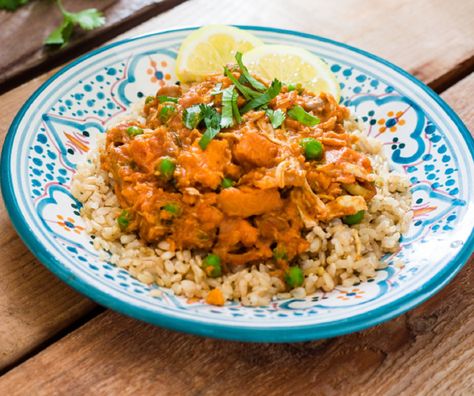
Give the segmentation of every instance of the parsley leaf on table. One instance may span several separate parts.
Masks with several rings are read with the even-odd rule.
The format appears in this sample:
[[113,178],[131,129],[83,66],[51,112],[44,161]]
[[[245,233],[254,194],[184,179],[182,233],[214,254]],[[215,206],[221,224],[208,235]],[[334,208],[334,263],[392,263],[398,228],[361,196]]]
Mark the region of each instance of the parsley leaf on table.
[[44,43],[48,45],[60,45],[64,46],[68,43],[74,27],[78,26],[85,30],[91,30],[101,26],[105,23],[105,19],[102,13],[95,8],[87,9],[74,13],[66,11],[63,6],[61,0],[57,0],[57,4],[63,15],[63,20],[60,26],[53,31],[47,38]]

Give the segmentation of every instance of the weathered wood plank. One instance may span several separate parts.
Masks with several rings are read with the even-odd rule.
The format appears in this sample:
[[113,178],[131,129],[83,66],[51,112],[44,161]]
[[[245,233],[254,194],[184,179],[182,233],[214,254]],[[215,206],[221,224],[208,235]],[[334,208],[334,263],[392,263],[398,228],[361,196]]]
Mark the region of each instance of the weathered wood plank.
[[111,38],[186,0],[136,0],[132,1],[120,0],[63,0],[66,9],[73,12],[88,8],[96,8],[102,11],[106,17],[106,24],[102,27],[86,33],[80,29],[76,29],[69,45],[64,48],[43,46],[43,41],[60,23],[62,19],[61,13],[53,1],[35,0],[14,12],[0,11],[0,41],[1,45],[0,58],[0,92],[4,92],[22,81],[30,80],[32,75],[44,72],[79,55]]
[[289,2],[285,0],[242,0],[237,2],[233,0],[220,0],[218,8],[214,2],[205,0],[194,0],[185,3],[145,23],[132,31],[139,33],[179,26],[201,25],[213,23],[259,25],[297,30],[323,36],[349,44],[371,52],[395,63],[438,90],[449,87],[449,82],[467,74],[474,69],[474,25],[471,20],[474,13],[474,1],[457,1],[455,7],[452,3],[441,0],[395,0],[382,2],[375,0],[342,0],[336,1],[314,0]]
[[[199,394],[219,395],[260,394],[265,395],[298,394],[332,395],[345,394],[370,395],[425,395],[472,394],[474,389],[474,271],[472,258],[458,276],[439,294],[411,312],[396,319],[359,333],[324,341],[295,344],[249,344],[206,339],[165,330],[107,311],[100,315],[0,378],[0,394],[116,394]],[[469,128],[474,128],[474,111],[470,103],[470,93],[474,88],[474,73],[446,92],[445,97],[465,120]]]
[[[459,4],[458,8],[446,11],[444,3],[421,1],[414,4],[405,0],[382,7],[373,0],[342,0],[339,7],[323,0],[293,2],[290,7],[285,0],[275,0],[270,3],[258,0],[236,2],[222,0],[218,8],[214,3],[197,0],[184,4],[149,21],[138,28],[127,32],[128,36],[171,27],[192,24],[214,22],[271,25],[305,31],[338,39],[387,57],[396,63],[416,73],[428,83],[437,81],[474,48],[469,42],[474,28],[466,20],[471,13],[472,2]],[[23,245],[14,231],[2,206],[0,210],[0,298],[0,369],[13,363],[68,325],[80,318],[95,305],[79,296],[63,284],[59,282],[38,263]],[[7,128],[20,106],[37,87],[48,77],[48,73],[0,96],[0,143],[4,138]],[[464,100],[466,105],[457,107],[472,125],[472,112],[467,104],[470,99],[458,91],[450,91],[446,94],[452,99]],[[45,308],[39,310],[32,322],[30,312],[34,311],[36,306]],[[427,31],[432,31],[438,25],[437,34],[428,35]],[[446,22],[441,23],[443,14],[448,17]],[[458,30],[463,34],[464,42],[458,36]],[[450,48],[441,55],[440,48]],[[422,24],[425,29],[413,25]],[[427,65],[426,71],[419,65]],[[11,329],[15,329],[13,338]]]
[[[61,282],[36,260],[21,241],[15,231],[8,217],[2,200],[0,200],[0,354],[0,370],[19,359],[37,346],[87,313],[95,306],[92,302],[80,295]],[[15,95],[0,95],[0,126],[0,139],[2,143],[5,136],[5,126],[9,125],[14,115],[18,110],[25,98],[31,91],[42,83],[44,78],[35,80],[15,90]]]

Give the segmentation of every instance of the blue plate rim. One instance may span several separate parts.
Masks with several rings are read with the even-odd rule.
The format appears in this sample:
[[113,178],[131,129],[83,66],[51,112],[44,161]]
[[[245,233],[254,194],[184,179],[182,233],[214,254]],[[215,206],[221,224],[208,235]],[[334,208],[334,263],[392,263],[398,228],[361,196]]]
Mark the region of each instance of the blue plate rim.
[[[22,216],[15,199],[10,172],[6,170],[10,168],[11,149],[20,121],[42,91],[63,74],[76,65],[95,55],[114,47],[144,38],[177,32],[194,30],[201,26],[194,26],[175,29],[164,30],[117,41],[101,47],[82,56],[61,69],[47,80],[34,92],[17,113],[7,133],[2,151],[1,165],[2,171],[1,188],[6,207],[13,225],[22,240],[39,261],[58,277],[70,286],[98,303],[128,316],[170,329],[213,338],[253,342],[294,342],[328,338],[359,331],[391,319],[417,306],[440,290],[453,279],[474,251],[474,228],[458,254],[439,272],[431,279],[416,290],[392,302],[367,312],[333,322],[302,325],[293,327],[278,327],[268,328],[245,326],[234,326],[230,321],[228,325],[210,323],[192,318],[177,318],[142,307],[138,307],[129,302],[114,297],[76,277],[56,259],[52,257],[36,237]],[[281,33],[328,43],[346,49],[374,60],[392,69],[410,80],[421,88],[442,108],[460,131],[472,157],[474,160],[474,140],[467,128],[451,107],[431,89],[419,80],[394,64],[368,52],[334,40],[311,34],[285,29],[248,25],[234,25],[242,29]]]

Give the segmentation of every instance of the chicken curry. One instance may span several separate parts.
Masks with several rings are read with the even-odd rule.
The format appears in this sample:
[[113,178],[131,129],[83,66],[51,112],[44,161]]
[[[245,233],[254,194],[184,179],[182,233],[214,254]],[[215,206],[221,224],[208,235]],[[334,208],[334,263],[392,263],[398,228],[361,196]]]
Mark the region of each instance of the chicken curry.
[[119,226],[126,232],[137,232],[143,240],[152,243],[167,239],[177,249],[201,249],[219,256],[225,272],[232,267],[273,259],[281,270],[287,270],[291,260],[308,249],[308,243],[304,237],[305,226],[315,221],[327,222],[335,218],[341,218],[350,225],[358,221],[375,191],[372,179],[372,169],[370,159],[353,148],[356,136],[345,131],[343,122],[349,118],[348,110],[337,103],[330,94],[313,94],[298,87],[285,85],[276,80],[270,83],[258,80],[240,64],[226,68],[224,74],[210,76],[205,80],[186,87],[175,85],[162,87],[155,96],[147,98],[143,110],[143,119],[120,123],[107,131],[106,145],[101,155],[101,167],[112,174],[116,194],[123,210],[118,219]]

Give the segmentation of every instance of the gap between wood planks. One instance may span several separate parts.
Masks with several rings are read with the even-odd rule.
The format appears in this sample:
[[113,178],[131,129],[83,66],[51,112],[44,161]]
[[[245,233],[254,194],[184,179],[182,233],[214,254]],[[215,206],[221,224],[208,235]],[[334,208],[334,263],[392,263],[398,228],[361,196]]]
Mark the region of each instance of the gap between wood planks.
[[[102,306],[97,305],[87,313],[49,338],[40,343],[27,353],[18,359],[9,364],[0,370],[0,377],[14,368],[25,362],[38,353],[60,340],[65,336],[73,332],[103,313],[110,310]],[[443,81],[439,86],[443,86],[445,90],[454,85],[461,80],[474,71],[474,56],[464,63],[469,64],[469,69],[466,67],[455,68],[455,70],[461,70],[460,74],[449,72],[435,80],[430,86],[436,86],[438,81]]]

